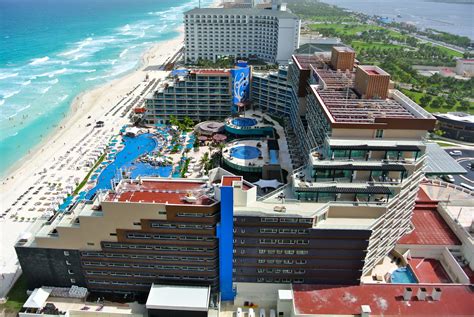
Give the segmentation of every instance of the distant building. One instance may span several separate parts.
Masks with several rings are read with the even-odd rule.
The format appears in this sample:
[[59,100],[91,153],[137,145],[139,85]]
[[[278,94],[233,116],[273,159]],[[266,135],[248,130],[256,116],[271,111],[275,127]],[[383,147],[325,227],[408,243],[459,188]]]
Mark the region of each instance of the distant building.
[[267,62],[287,64],[294,50],[299,47],[300,25],[300,19],[295,15],[287,11],[283,11],[284,7],[274,7],[270,10],[253,8],[198,8],[185,12],[184,20],[185,28],[185,62],[193,63],[200,59],[205,59],[214,61],[221,57],[233,57],[239,59],[260,59]]
[[458,59],[456,62],[456,66],[455,70],[456,74],[462,76],[466,77],[470,77],[474,76],[474,59]]
[[445,133],[443,136],[453,139],[460,140],[468,142],[474,142],[474,115],[470,115],[466,113],[460,112],[451,112],[443,114],[441,113],[435,115],[438,121],[437,124],[438,128]]

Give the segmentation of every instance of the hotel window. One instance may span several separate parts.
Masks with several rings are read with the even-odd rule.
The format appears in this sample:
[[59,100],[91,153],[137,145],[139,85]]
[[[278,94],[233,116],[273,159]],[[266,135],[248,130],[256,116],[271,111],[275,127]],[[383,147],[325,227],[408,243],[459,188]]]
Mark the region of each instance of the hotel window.
[[377,129],[376,131],[375,138],[379,139],[382,138],[383,138],[383,130],[381,129]]

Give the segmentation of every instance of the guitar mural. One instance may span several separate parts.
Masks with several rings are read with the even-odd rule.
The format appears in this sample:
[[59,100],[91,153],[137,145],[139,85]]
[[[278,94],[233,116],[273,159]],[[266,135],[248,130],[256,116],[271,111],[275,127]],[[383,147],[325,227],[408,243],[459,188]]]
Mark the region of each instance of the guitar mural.
[[236,68],[231,70],[232,80],[232,104],[233,102],[232,111],[233,113],[238,112],[238,104],[247,101],[249,97],[250,79],[250,68],[246,62],[239,62],[236,67]]

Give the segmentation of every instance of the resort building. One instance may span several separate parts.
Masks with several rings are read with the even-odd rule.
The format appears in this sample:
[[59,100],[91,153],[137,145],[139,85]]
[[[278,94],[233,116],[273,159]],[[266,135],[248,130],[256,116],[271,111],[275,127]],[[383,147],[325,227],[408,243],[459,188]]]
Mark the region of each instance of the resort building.
[[145,98],[146,109],[143,117],[145,124],[159,124],[168,123],[172,116],[182,121],[186,116],[196,122],[200,122],[208,120],[221,120],[247,106],[250,100],[251,67],[245,62],[239,60],[234,68],[225,70],[211,69],[176,70],[171,72],[167,80],[155,91]]
[[229,70],[184,70],[186,71],[171,72],[168,80],[161,85],[157,90],[149,95],[145,100],[146,111],[144,119],[147,124],[160,124],[169,122],[170,118],[173,116],[180,120],[188,117],[197,122],[208,120],[221,120],[230,115],[231,113],[232,96],[231,91],[231,78]]
[[287,117],[289,114],[289,109],[288,105],[290,104],[291,96],[291,89],[288,84],[287,77],[288,74],[287,67],[281,67],[276,71],[268,72],[270,71],[261,72],[255,71],[252,73],[251,96],[252,106],[261,110],[262,111],[271,115]]
[[232,57],[238,59],[259,59],[265,62],[287,64],[295,49],[299,48],[300,24],[300,19],[295,15],[287,11],[285,6],[273,5],[272,9],[244,8],[196,8],[184,13],[185,35],[185,63],[194,63],[201,58],[214,61],[222,57]]
[[436,113],[435,116],[437,119],[437,125],[438,129],[444,132],[443,136],[452,139],[459,140],[467,142],[474,142],[474,115],[461,112],[450,112],[444,114],[440,113]]

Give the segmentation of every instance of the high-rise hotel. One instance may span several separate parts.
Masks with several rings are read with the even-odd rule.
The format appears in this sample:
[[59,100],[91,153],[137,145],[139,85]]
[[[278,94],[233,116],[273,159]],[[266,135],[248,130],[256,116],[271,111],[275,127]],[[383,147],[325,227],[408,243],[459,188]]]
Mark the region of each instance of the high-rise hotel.
[[[389,253],[400,238],[411,230],[411,217],[425,159],[424,135],[435,126],[435,118],[390,85],[389,75],[379,67],[355,65],[353,50],[346,48],[334,48],[331,60],[320,56],[294,55],[288,69],[272,76],[258,75],[258,93],[253,92],[254,106],[269,109],[274,113],[280,113],[300,136],[300,144],[291,144],[298,148],[306,163],[288,175],[288,184],[269,196],[257,197],[257,188],[242,178],[218,168],[209,172],[209,179],[151,179],[123,180],[112,190],[100,193],[92,200],[78,203],[65,213],[59,213],[45,223],[34,236],[20,240],[15,249],[30,287],[45,285],[65,286],[76,285],[86,286],[89,290],[147,294],[152,283],[198,285],[210,286],[214,294],[220,292],[223,300],[233,299],[235,282],[270,283],[355,284]],[[227,91],[231,81],[227,72],[219,71],[215,74],[188,74],[193,85],[178,83],[177,88],[190,89],[221,89]],[[249,79],[248,68],[242,66],[233,71]],[[229,113],[233,97],[230,93],[224,111]],[[270,96],[281,96],[285,102],[275,102]],[[213,87],[215,75],[223,87]],[[199,113],[201,108],[197,104],[194,112]],[[280,93],[271,94],[275,86]],[[210,112],[206,106],[204,118]],[[288,75],[288,86],[283,82]]]
[[287,11],[285,6],[274,4],[271,9],[243,8],[198,8],[185,12],[184,18],[185,30],[185,62],[193,63],[200,59],[215,60],[221,57],[233,57],[237,59],[259,59],[267,62],[287,64],[294,50],[299,47],[300,19],[295,15]]

